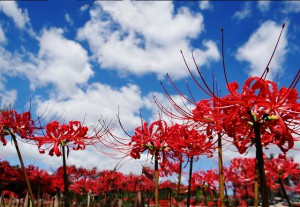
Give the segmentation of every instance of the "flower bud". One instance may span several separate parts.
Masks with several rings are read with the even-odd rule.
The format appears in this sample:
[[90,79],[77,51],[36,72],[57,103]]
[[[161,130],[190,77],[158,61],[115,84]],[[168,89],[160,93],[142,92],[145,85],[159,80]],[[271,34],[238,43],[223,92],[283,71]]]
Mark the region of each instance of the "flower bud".
[[267,120],[279,120],[279,117],[275,115],[271,115],[267,117]]

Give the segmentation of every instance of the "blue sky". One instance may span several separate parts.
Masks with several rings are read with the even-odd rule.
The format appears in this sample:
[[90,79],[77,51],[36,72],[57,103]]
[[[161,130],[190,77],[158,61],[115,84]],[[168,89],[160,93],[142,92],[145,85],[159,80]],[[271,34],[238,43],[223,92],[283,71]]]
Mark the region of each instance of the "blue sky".
[[[168,103],[160,83],[161,82],[168,88],[175,99],[179,100],[165,76],[168,72],[181,90],[186,93],[185,82],[191,85],[193,93],[198,99],[207,98],[201,90],[194,85],[183,62],[180,52],[182,50],[192,70],[196,71],[190,55],[193,50],[197,63],[208,82],[212,82],[212,70],[221,92],[226,93],[221,59],[221,26],[225,31],[225,58],[229,81],[237,81],[241,84],[250,76],[261,74],[271,55],[283,23],[287,24],[270,67],[269,79],[278,80],[279,86],[288,86],[299,68],[300,3],[296,1],[227,1],[163,1],[141,1],[101,1],[50,0],[46,1],[0,1],[0,103],[2,107],[10,105],[19,111],[28,110],[31,104],[31,112],[37,116],[47,111],[47,118],[59,113],[65,120],[85,120],[88,125],[95,124],[100,117],[115,119],[119,107],[124,127],[130,131],[140,124],[140,109],[145,120],[155,120],[158,110],[153,100],[153,94],[167,107]],[[95,166],[100,169],[107,168],[112,169],[118,161],[105,156],[93,148],[89,148],[83,151],[72,152],[67,163],[89,168]],[[62,163],[61,159],[39,154],[35,146],[22,144],[22,149],[27,164],[35,164],[49,170],[54,169]],[[0,156],[17,164],[15,149],[10,145],[1,148]],[[129,161],[120,170],[127,172],[132,171],[139,172],[141,164],[145,158],[140,161]],[[217,167],[215,159],[204,159],[197,169]],[[225,153],[227,162],[238,154],[228,146]],[[296,156],[297,151],[291,151],[289,155]],[[278,149],[272,148],[268,150],[277,153]],[[121,130],[117,128],[115,132],[121,135]],[[145,162],[150,163],[149,159]]]

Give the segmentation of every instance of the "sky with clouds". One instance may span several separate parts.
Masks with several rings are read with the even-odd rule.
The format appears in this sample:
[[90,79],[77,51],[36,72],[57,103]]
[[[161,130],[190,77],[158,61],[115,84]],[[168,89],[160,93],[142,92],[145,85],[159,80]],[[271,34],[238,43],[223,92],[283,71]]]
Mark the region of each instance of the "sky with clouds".
[[[165,85],[176,100],[181,100],[172,90],[171,84],[166,77],[168,73],[179,88],[186,91],[185,83],[191,83],[193,95],[198,99],[207,98],[199,88],[193,87],[192,80],[182,58],[180,51],[182,51],[192,71],[197,72],[192,57],[193,52],[196,63],[209,83],[217,81],[220,90],[226,92],[222,70],[221,47],[221,35],[220,28],[224,27],[225,41],[225,59],[229,80],[242,83],[250,76],[259,76],[268,63],[284,22],[286,26],[271,64],[268,78],[278,82],[279,86],[288,86],[299,68],[300,40],[300,2],[294,1],[237,1],[231,2],[217,1],[103,1],[48,0],[39,2],[29,1],[0,1],[0,107],[9,106],[21,112],[30,109],[35,117],[47,113],[46,119],[59,115],[64,120],[84,120],[87,125],[92,126],[101,118],[114,121],[119,110],[124,128],[130,131],[140,124],[140,111],[144,120],[154,120],[158,115],[158,109],[153,100],[153,95],[163,104],[168,105],[167,99],[160,83]],[[89,168],[96,166],[100,169],[112,169],[119,162],[91,147],[83,151],[71,152],[68,163]],[[22,144],[21,149],[27,164],[38,165],[48,170],[56,169],[62,162],[61,158],[51,157],[46,154],[40,155],[35,145]],[[141,166],[144,162],[151,164],[150,158],[146,156],[141,160],[129,160],[119,170],[126,172],[133,171],[139,173]],[[15,149],[11,144],[1,148],[0,157],[17,164]],[[217,167],[215,159],[200,158],[198,169]],[[235,150],[228,147],[225,153],[225,162],[229,162],[230,158],[237,156]],[[273,150],[276,154],[279,149],[271,148],[268,152]],[[289,154],[296,157],[297,150]],[[117,126],[116,131],[121,135],[121,130]],[[216,77],[212,82],[212,73]]]

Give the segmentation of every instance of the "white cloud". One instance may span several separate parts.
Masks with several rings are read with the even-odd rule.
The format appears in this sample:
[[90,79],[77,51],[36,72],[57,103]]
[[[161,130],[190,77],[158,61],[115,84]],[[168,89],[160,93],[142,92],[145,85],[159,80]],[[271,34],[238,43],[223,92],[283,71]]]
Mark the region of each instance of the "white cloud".
[[118,106],[120,109],[120,117],[124,122],[124,127],[131,130],[140,123],[139,111],[144,105],[144,101],[141,96],[141,92],[138,86],[134,85],[123,86],[119,89],[114,89],[109,86],[98,83],[93,84],[88,86],[86,91],[78,89],[76,93],[71,93],[63,99],[61,99],[54,97],[48,100],[36,100],[36,108],[37,114],[41,114],[46,111],[48,113],[46,109],[53,108],[53,109],[49,111],[49,117],[55,114],[63,116],[66,120],[83,120],[86,115],[85,122],[91,125],[96,124],[98,119],[107,117],[108,120],[116,120],[116,116],[118,112]]
[[65,19],[68,24],[73,25],[74,22],[73,21],[71,17],[67,12],[65,15]]
[[23,61],[23,60],[27,54],[23,53],[23,54],[18,51],[12,53],[5,48],[1,46],[0,47],[0,66],[1,70],[0,71],[0,75],[3,74],[4,74],[7,76],[12,77],[23,74],[23,72],[27,71],[28,69],[32,67],[32,63],[26,62]]
[[[90,12],[91,20],[86,23],[84,27],[78,30],[78,39],[87,41],[96,59],[102,68],[116,70],[121,74],[131,73],[138,75],[142,75],[146,73],[156,73],[160,79],[165,73],[170,72],[178,78],[189,75],[180,56],[180,50],[188,52],[192,51],[190,40],[199,36],[203,29],[203,16],[200,14],[193,14],[186,8],[181,8],[177,14],[174,14],[174,8],[172,2],[141,2],[123,1],[121,2],[95,2],[95,6]],[[195,48],[195,52],[208,54],[200,57],[205,59],[196,59],[203,64],[211,61],[215,61],[219,59],[219,53],[210,53],[217,46],[213,41],[207,40],[212,44],[207,44],[207,49],[203,51]]]
[[0,43],[5,43],[6,42],[6,38],[2,27],[0,23]]
[[[251,35],[249,39],[245,44],[238,48],[236,55],[236,58],[240,61],[246,61],[250,63],[250,68],[249,75],[254,76],[260,76],[264,70],[270,58],[278,38],[282,27],[283,26],[279,25],[272,21],[266,21]],[[270,69],[268,78],[272,79],[279,73],[280,73],[283,66],[284,61],[287,50],[287,44],[288,44],[287,40],[286,33],[284,32],[279,43],[277,50],[269,67]],[[285,27],[285,31],[288,29]]]
[[44,30],[39,40],[40,47],[37,58],[34,58],[35,66],[32,66],[30,71],[24,71],[31,82],[33,88],[46,85],[47,84],[53,84],[55,87],[55,96],[62,96],[76,92],[79,85],[86,84],[88,80],[93,74],[88,55],[86,50],[78,43],[74,41],[66,39],[63,35],[63,30],[61,29],[52,28],[48,30]]
[[266,12],[268,11],[270,7],[271,1],[265,0],[260,0],[256,3],[258,3],[257,6],[258,9],[262,12]]
[[235,12],[232,18],[234,19],[241,20],[242,20],[250,16],[251,14],[251,6],[250,2],[245,2],[243,5],[243,6],[242,10],[238,11]]
[[[63,99],[53,97],[47,100],[37,99],[33,101],[37,114],[42,115],[44,112],[44,118],[49,119],[55,117],[61,116],[61,120],[69,121],[74,120],[84,121],[85,125],[89,127],[96,125],[99,119],[103,119],[116,121],[118,110],[119,107],[120,111],[120,118],[123,126],[127,132],[131,133],[141,123],[140,116],[140,109],[144,107],[152,109],[149,105],[151,104],[152,96],[143,97],[139,87],[135,85],[130,85],[124,86],[119,89],[115,89],[107,85],[97,83],[89,85],[85,91],[79,90],[75,93],[70,94]],[[84,151],[72,152],[68,161],[69,164],[81,165],[89,168],[96,166],[100,169],[108,168],[112,170],[119,161],[119,159],[115,159],[98,151],[92,147],[88,147]],[[143,163],[146,157],[140,160],[131,160],[124,165],[121,170],[125,172],[140,172],[141,166],[137,166],[137,163]],[[116,127],[113,133],[118,136],[128,138],[123,132],[117,122]],[[118,157],[125,156],[100,145],[97,147],[108,153],[113,153]],[[60,161],[49,162],[50,166],[60,165]],[[42,161],[46,164],[50,158],[45,157],[45,160]]]
[[284,9],[282,11],[285,13],[296,13],[300,12],[300,2],[296,1],[285,1],[284,4]]
[[0,11],[1,11],[9,17],[11,17],[18,28],[23,29],[28,22],[29,24],[29,19],[28,15],[27,10],[24,10],[20,9],[15,1],[0,1]]
[[78,87],[86,85],[90,77],[92,77],[94,73],[89,62],[89,57],[86,50],[77,42],[67,39],[63,36],[63,30],[56,28],[47,29],[43,30],[41,35],[38,39],[39,45],[39,50],[37,55],[25,50],[18,52],[12,53],[0,46],[0,54],[1,58],[0,60],[1,74],[5,74],[7,76],[26,76],[30,82],[30,86],[33,90],[37,88],[53,84],[55,90],[49,95],[53,95],[57,97],[62,97],[68,94],[76,92]]
[[9,107],[9,106],[13,107],[17,99],[17,91],[15,90],[6,90],[4,91],[0,91],[0,105],[1,109],[4,107]]
[[86,11],[89,7],[89,6],[90,5],[86,4],[80,7],[80,11],[82,12]]
[[209,0],[202,0],[199,2],[199,6],[201,10],[203,10],[212,9],[213,7]]

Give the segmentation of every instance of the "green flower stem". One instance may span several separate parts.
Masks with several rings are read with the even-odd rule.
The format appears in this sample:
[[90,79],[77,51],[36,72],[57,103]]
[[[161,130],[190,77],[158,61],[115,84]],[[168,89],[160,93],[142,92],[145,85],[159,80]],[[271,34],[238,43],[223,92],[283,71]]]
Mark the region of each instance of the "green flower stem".
[[225,207],[224,198],[224,184],[223,169],[222,152],[222,138],[220,133],[218,133],[218,160],[219,176],[219,189],[220,203],[220,207]]
[[159,207],[158,196],[159,198],[159,181],[158,166],[158,151],[156,151],[155,154],[154,158],[155,160],[155,164],[154,162],[155,167],[154,176],[155,192],[155,207]]
[[65,200],[64,205],[65,207],[69,207],[70,205],[69,193],[68,180],[67,168],[66,163],[65,146],[66,145],[62,145],[62,149],[63,161],[63,170],[64,186],[64,190]]
[[253,126],[255,135],[256,151],[256,159],[258,168],[259,178],[261,189],[262,207],[269,207],[268,191],[267,190],[266,179],[265,175],[264,162],[262,146],[261,140],[260,129],[260,123],[256,121],[255,121]]
[[180,161],[179,166],[178,180],[177,189],[177,205],[180,201],[180,193],[181,181],[182,167],[182,161]]
[[193,155],[190,159],[190,163],[189,176],[188,188],[187,201],[187,207],[191,206],[190,205],[191,189],[192,174],[193,168]]
[[286,200],[287,200],[289,207],[292,207],[292,205],[289,199],[284,186],[281,178],[279,178],[279,183],[282,191]]
[[28,190],[29,195],[32,205],[32,207],[36,207],[35,201],[31,187],[28,176],[26,172],[25,166],[22,158],[21,153],[19,149],[16,137],[14,133],[12,133],[9,129],[9,132],[11,136],[15,146],[18,156],[21,166],[25,179]]

